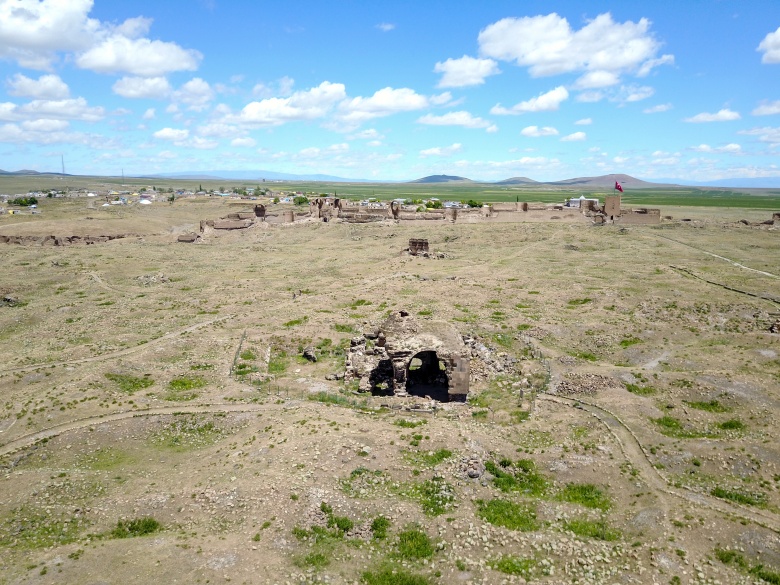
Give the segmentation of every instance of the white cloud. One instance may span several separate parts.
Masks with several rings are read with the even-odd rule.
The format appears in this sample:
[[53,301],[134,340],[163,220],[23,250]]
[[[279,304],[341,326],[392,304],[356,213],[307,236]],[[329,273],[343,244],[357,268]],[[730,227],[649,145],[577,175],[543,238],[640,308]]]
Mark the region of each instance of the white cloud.
[[349,139],[380,140],[384,138],[376,129],[372,128],[358,132],[348,137]]
[[776,31],[768,33],[761,42],[756,50],[763,53],[762,58],[762,63],[766,63],[771,64],[780,63],[780,26]]
[[142,17],[130,18],[119,24],[104,22],[88,16],[93,7],[93,0],[5,0],[0,3],[0,58],[12,59],[24,67],[36,69],[50,69],[60,53],[65,53],[67,59],[73,59],[78,67],[105,73],[127,73],[133,75],[154,77],[173,71],[196,69],[202,57],[197,51],[184,49],[174,43],[144,38],[151,26],[153,20]]
[[245,137],[243,138],[236,138],[231,141],[231,145],[235,147],[252,147],[256,146],[256,142],[253,138]]
[[673,62],[673,56],[656,57],[660,44],[649,32],[650,21],[644,18],[635,23],[629,20],[623,23],[615,22],[609,13],[598,15],[579,30],[573,30],[566,18],[553,14],[518,18],[505,18],[488,26],[480,32],[478,39],[481,55],[496,59],[515,62],[519,66],[529,67],[530,74],[534,77],[548,76],[580,71],[586,72],[609,72],[617,76],[628,73],[633,73],[645,75],[655,66]]
[[694,123],[716,122],[737,120],[741,118],[740,113],[727,109],[722,109],[715,113],[701,113],[689,118],[684,119],[685,122]]
[[452,102],[452,95],[450,91],[446,91],[438,95],[430,96],[429,100],[432,106],[433,105],[439,106],[448,104],[453,106],[455,102]]
[[499,104],[493,107],[490,112],[499,115],[514,115],[532,112],[551,111],[555,111],[559,109],[560,104],[569,97],[569,93],[563,86],[559,86],[534,98],[519,103],[508,109],[503,107]]
[[629,160],[630,160],[629,157],[614,156],[612,160],[617,164],[623,164]]
[[757,116],[766,115],[771,115],[780,114],[780,100],[770,102],[765,100],[750,113]]
[[204,137],[221,138],[234,138],[243,133],[243,132],[239,127],[235,125],[216,122],[203,125],[197,128],[197,134]]
[[178,146],[189,146],[200,149],[213,149],[217,147],[219,143],[217,141],[204,138],[200,137],[193,137],[186,141],[179,141],[175,143]]
[[311,120],[323,117],[332,109],[335,104],[346,97],[345,86],[342,84],[325,81],[318,86],[309,90],[296,92],[286,98],[270,98],[249,103],[236,115],[225,115],[226,121],[230,123],[241,123],[256,127],[265,127],[278,126],[291,121]]
[[586,91],[578,94],[576,98],[578,102],[589,103],[594,103],[600,101],[605,98],[607,94],[603,91],[592,90],[594,91]]
[[427,97],[419,94],[408,88],[393,89],[389,86],[376,92],[370,97],[356,97],[342,103],[339,107],[339,115],[341,119],[349,123],[360,123],[372,119],[391,115],[397,113],[418,110],[428,107],[429,101]]
[[156,112],[154,108],[148,108],[144,113],[142,117],[143,120],[150,120],[155,118]]
[[396,27],[396,25],[391,23],[379,23],[381,24],[377,24],[375,28],[379,29],[383,32],[388,32],[394,30]]
[[467,128],[477,129],[484,128],[489,130],[492,126],[490,122],[479,117],[476,117],[466,111],[457,111],[444,114],[440,116],[429,114],[424,115],[417,120],[418,123],[429,125],[444,126],[461,126]]
[[651,59],[643,63],[639,70],[636,72],[637,77],[646,77],[652,70],[654,68],[661,65],[670,65],[674,64],[675,60],[674,55],[666,54],[661,57],[656,59]]
[[185,129],[176,129],[167,127],[157,131],[152,135],[158,139],[164,140],[175,141],[183,141],[189,137],[189,130]]
[[437,62],[434,68],[434,72],[444,74],[439,82],[438,87],[463,87],[483,84],[486,77],[500,73],[497,63],[491,59],[480,59],[464,55],[464,56],[458,59],[454,59],[450,58],[443,62]]
[[52,74],[42,75],[37,80],[29,78],[18,73],[7,81],[9,95],[39,99],[47,99],[51,100],[64,99],[69,96],[69,89],[59,76]]
[[561,138],[561,141],[565,142],[584,141],[587,137],[585,132],[576,132],[568,135]]
[[640,101],[648,98],[654,95],[654,88],[647,86],[642,86],[631,85],[627,86],[621,86],[618,92],[609,98],[612,101],[624,103]]
[[606,87],[615,85],[619,83],[620,79],[619,75],[617,73],[610,71],[599,70],[597,71],[590,71],[586,73],[577,80],[574,85],[574,89],[590,89]]
[[706,144],[702,144],[698,146],[693,147],[690,149],[697,152],[712,153],[718,153],[739,154],[743,153],[740,145],[735,143],[731,143],[720,147],[712,147]]
[[83,97],[60,100],[34,100],[21,106],[8,102],[0,103],[0,120],[14,121],[19,120],[43,118],[66,120],[79,120],[89,122],[96,122],[105,118],[105,110],[101,107],[90,107]]
[[643,113],[647,114],[660,113],[665,112],[671,110],[673,106],[668,103],[666,104],[661,104],[644,109]]
[[63,120],[41,119],[31,120],[22,122],[21,127],[27,131],[48,132],[55,132],[62,131],[69,127],[69,122]]
[[100,73],[128,73],[135,76],[154,77],[177,71],[191,71],[197,69],[202,56],[198,51],[185,49],[174,43],[144,38],[130,38],[119,35],[111,35],[76,58],[76,63],[80,68],[87,69]]
[[756,136],[758,136],[759,141],[768,143],[773,145],[780,144],[780,127],[763,127],[759,128],[755,128],[748,130],[739,131],[738,134]]
[[115,93],[123,97],[134,99],[162,99],[166,97],[170,94],[172,89],[168,81],[165,77],[123,77],[113,84],[112,89]]
[[293,78],[285,76],[269,84],[261,83],[257,83],[253,88],[252,93],[254,97],[262,98],[279,97],[287,97],[292,94],[293,87],[295,83]]
[[87,16],[92,7],[92,0],[71,0],[67,1],[49,0],[18,0],[0,2],[0,57],[16,60],[23,67],[35,69],[49,69],[58,51],[75,51],[87,48],[101,28],[100,22]]
[[531,137],[538,137],[558,135],[559,133],[557,129],[549,126],[540,128],[534,125],[533,126],[529,126],[521,130],[520,134],[524,136]]
[[182,85],[173,95],[173,99],[188,106],[188,109],[194,111],[202,111],[207,108],[214,97],[214,91],[207,82],[200,78],[196,77]]
[[452,145],[444,147],[434,147],[427,149],[421,150],[419,154],[421,157],[436,156],[451,156],[451,155],[462,151],[462,144],[458,143],[453,143]]
[[578,125],[591,125],[592,123],[592,119],[590,118],[586,118],[578,120],[573,124]]

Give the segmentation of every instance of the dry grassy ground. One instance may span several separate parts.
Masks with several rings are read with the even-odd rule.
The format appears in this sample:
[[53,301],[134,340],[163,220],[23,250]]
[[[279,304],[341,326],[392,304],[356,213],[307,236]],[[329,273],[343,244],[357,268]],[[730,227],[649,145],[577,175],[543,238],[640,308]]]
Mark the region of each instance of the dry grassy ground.
[[[780,232],[733,223],[756,212],[719,217],[698,208],[693,222],[624,228],[561,224],[425,225],[302,223],[210,235],[200,244],[177,244],[175,235],[240,207],[223,200],[181,201],[142,208],[87,209],[83,200],[42,202],[40,216],[2,217],[0,234],[78,235],[135,234],[103,244],[54,247],[1,245],[0,294],[17,300],[0,308],[0,583],[401,583],[779,583],[780,574],[780,457],[776,419],[780,406],[780,342],[768,329],[779,318]],[[402,408],[427,401],[358,396],[354,384],[324,378],[341,370],[350,336],[377,324],[394,309],[452,323],[490,348],[518,358],[516,369],[475,382],[469,404],[446,404],[416,413]],[[410,237],[427,238],[442,259],[411,258],[401,253]],[[541,386],[548,364],[553,378],[534,402],[516,392],[524,377]],[[311,364],[299,356],[304,346],[317,346],[320,360]],[[759,296],[729,291],[715,282]]]

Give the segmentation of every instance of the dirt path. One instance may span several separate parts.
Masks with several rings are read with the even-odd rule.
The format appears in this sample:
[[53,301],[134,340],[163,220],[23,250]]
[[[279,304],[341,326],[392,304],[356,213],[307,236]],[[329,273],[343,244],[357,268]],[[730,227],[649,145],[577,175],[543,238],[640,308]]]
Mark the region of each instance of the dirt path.
[[667,515],[671,508],[668,496],[679,498],[686,503],[705,507],[724,514],[737,516],[751,521],[780,534],[780,517],[772,512],[724,502],[707,494],[687,488],[676,488],[671,485],[667,477],[653,465],[635,434],[618,416],[601,407],[586,401],[544,394],[539,394],[538,399],[567,405],[584,410],[604,424],[619,443],[625,457],[640,473],[640,477],[652,488],[658,496]]
[[22,436],[0,446],[0,456],[5,456],[30,446],[43,439],[58,436],[64,433],[103,424],[116,422],[133,418],[177,414],[230,413],[258,412],[269,407],[267,405],[257,404],[239,404],[226,403],[222,404],[209,404],[185,406],[173,406],[159,407],[142,410],[136,410],[124,411],[84,418],[63,423]]
[[222,317],[217,318],[167,333],[157,338],[150,340],[146,343],[132,347],[82,359],[54,362],[40,363],[32,365],[5,369],[0,369],[0,374],[30,371],[42,368],[47,368],[61,366],[66,366],[100,361],[128,355],[145,350],[154,345],[179,336],[184,333],[190,332],[218,322],[234,318],[237,315],[227,315]]
[[686,243],[658,234],[653,234],[655,237],[664,239],[675,243],[698,251],[705,254],[725,261],[737,267],[766,276],[780,280],[780,276],[767,272],[751,268],[728,258],[719,255]]

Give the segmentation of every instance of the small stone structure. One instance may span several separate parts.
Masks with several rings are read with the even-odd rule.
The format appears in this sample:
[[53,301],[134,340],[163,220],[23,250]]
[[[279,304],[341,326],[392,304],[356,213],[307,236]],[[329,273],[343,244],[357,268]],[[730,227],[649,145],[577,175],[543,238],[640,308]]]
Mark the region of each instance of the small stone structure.
[[404,311],[395,311],[377,330],[352,339],[347,359],[345,379],[359,379],[359,391],[383,395],[430,397],[441,402],[465,401],[469,390],[471,352],[456,329],[448,323],[439,321],[419,321]]
[[428,253],[429,251],[429,243],[427,239],[409,239],[409,247],[408,249],[410,254],[411,255],[415,256],[419,254]]

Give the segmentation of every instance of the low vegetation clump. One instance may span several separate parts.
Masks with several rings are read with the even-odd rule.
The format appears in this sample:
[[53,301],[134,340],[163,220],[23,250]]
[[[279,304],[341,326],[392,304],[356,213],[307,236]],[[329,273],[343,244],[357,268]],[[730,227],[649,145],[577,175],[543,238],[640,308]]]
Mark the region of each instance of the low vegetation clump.
[[344,396],[323,391],[319,391],[319,392],[308,394],[308,400],[328,404],[344,406],[353,406],[355,405],[353,400]]
[[658,427],[660,432],[667,436],[675,438],[697,438],[706,436],[706,434],[692,429],[688,429],[676,418],[667,415],[656,419],[651,419]]
[[283,326],[287,328],[291,328],[302,324],[308,321],[308,316],[303,317],[296,319],[294,319],[284,323]]
[[422,465],[431,467],[435,466],[452,457],[453,452],[447,449],[439,449],[435,451],[423,452],[409,452],[409,459],[413,462]]
[[432,539],[423,531],[416,527],[410,527],[398,534],[398,540],[396,545],[398,558],[405,560],[412,560],[427,559],[433,557],[436,549]]
[[402,428],[415,428],[419,426],[426,425],[427,421],[423,419],[418,420],[396,419],[393,424]]
[[747,428],[746,424],[737,419],[731,419],[718,424],[718,426],[721,430],[732,431],[742,431]]
[[489,460],[485,464],[486,469],[493,477],[493,483],[500,490],[504,492],[519,492],[536,497],[541,497],[546,493],[549,486],[548,480],[537,471],[535,463],[529,459],[520,459],[514,464],[509,460],[501,460],[498,464]]
[[642,339],[632,336],[621,339],[619,345],[623,348],[627,348],[633,345],[637,344],[642,343]]
[[204,378],[197,376],[186,375],[172,379],[168,384],[169,391],[164,395],[164,399],[170,401],[185,401],[192,400],[198,396],[198,392],[196,390],[206,386],[207,382]]
[[126,521],[119,520],[116,527],[111,531],[110,536],[117,539],[143,536],[154,533],[162,529],[161,523],[152,517],[143,517]]
[[435,477],[420,483],[413,483],[405,488],[402,492],[403,494],[419,503],[424,513],[429,516],[438,516],[451,509],[455,499],[454,490],[452,486],[443,479]]
[[361,574],[361,581],[367,585],[431,585],[431,581],[425,576],[409,572],[404,569],[396,568],[389,566],[385,566],[375,571],[367,571]]
[[499,499],[493,499],[489,501],[477,500],[477,513],[480,518],[491,524],[513,530],[525,532],[535,531],[539,528],[539,524],[537,520],[536,513],[530,506],[518,504],[507,500]]
[[604,541],[614,541],[619,539],[621,535],[618,530],[610,528],[604,520],[573,519],[568,521],[564,522],[564,529],[571,532],[580,537],[592,538]]
[[731,409],[721,403],[716,399],[712,399],[708,401],[682,401],[688,406],[695,409],[709,412],[720,413],[729,412]]
[[121,391],[130,394],[142,389],[147,388],[153,385],[154,381],[148,374],[143,377],[139,377],[126,374],[113,373],[109,372],[104,374],[106,378],[118,385]]
[[271,354],[268,365],[268,374],[280,374],[286,371],[288,364],[287,353],[283,351],[276,351]]
[[520,576],[529,581],[533,579],[537,573],[537,561],[534,559],[523,558],[515,556],[507,555],[488,561],[488,566],[492,569],[510,575]]
[[732,490],[720,487],[714,487],[710,494],[718,498],[727,500],[739,504],[760,507],[765,507],[767,503],[767,498],[766,494],[760,492],[752,493],[736,490]]
[[388,530],[392,522],[387,518],[383,516],[377,516],[372,522],[370,526],[372,533],[374,539],[378,540],[382,540],[386,539],[388,534]]
[[609,510],[612,506],[612,502],[608,495],[603,492],[600,488],[592,484],[579,484],[569,483],[557,494],[557,499],[567,502],[579,504],[585,507],[605,511]]
[[626,385],[626,389],[633,394],[640,396],[648,396],[653,395],[657,392],[654,388],[647,386],[640,386],[635,384],[627,383]]
[[739,552],[733,550],[716,548],[714,554],[718,560],[727,565],[731,565],[736,567],[742,571],[771,585],[780,585],[780,572],[770,568],[766,568],[763,564],[751,565],[747,559]]

